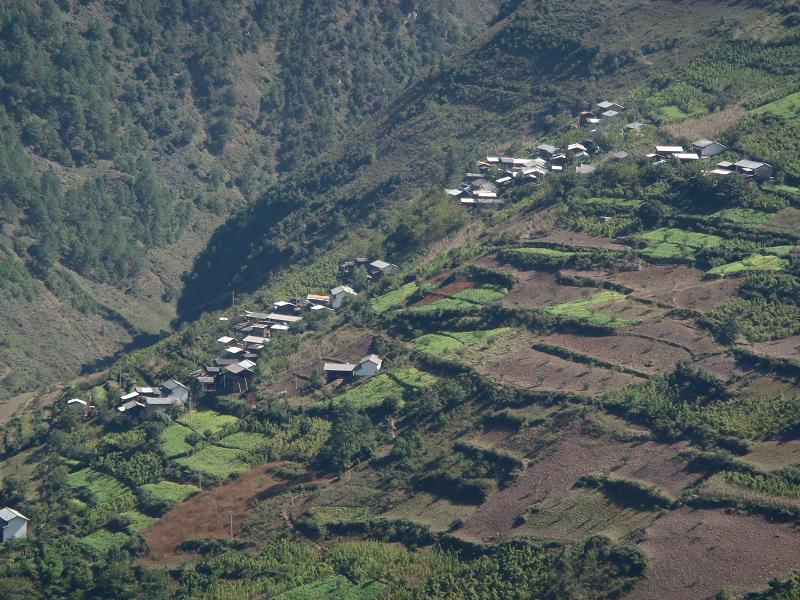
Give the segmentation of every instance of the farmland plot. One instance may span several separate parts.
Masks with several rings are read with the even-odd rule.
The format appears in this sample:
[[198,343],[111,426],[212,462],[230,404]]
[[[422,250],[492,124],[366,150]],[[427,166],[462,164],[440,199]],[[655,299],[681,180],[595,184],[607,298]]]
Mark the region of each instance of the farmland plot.
[[241,457],[242,451],[237,449],[214,446],[209,446],[191,455],[175,459],[176,463],[192,471],[221,478],[225,478],[235,473],[241,473],[250,469],[250,465]]
[[182,502],[193,495],[200,492],[200,488],[193,485],[176,483],[169,481],[162,481],[157,483],[141,485],[139,489],[151,495],[155,500],[172,504],[176,504]]
[[368,600],[381,593],[384,587],[381,583],[373,581],[355,584],[342,575],[332,575],[323,579],[303,585],[275,596],[273,600],[325,600],[333,598],[341,600]]
[[705,248],[712,248],[720,245],[723,240],[718,236],[687,231],[674,228],[661,228],[647,233],[637,234],[636,238],[647,243],[647,247],[640,251],[643,255],[657,259],[693,261],[698,250]]
[[235,423],[238,419],[234,416],[222,414],[212,410],[197,410],[186,413],[177,421],[182,424],[201,434],[208,430],[212,431],[212,433],[217,433],[227,425]]

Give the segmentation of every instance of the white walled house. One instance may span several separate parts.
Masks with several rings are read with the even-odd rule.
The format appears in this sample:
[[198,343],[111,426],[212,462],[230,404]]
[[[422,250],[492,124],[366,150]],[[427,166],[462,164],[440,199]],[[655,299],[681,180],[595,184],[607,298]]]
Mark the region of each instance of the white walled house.
[[380,371],[382,364],[382,359],[373,353],[361,359],[361,360],[353,371],[353,375],[357,377],[368,377],[376,375]]
[[345,285],[341,285],[332,289],[330,294],[331,300],[331,308],[337,309],[341,307],[347,297],[350,296],[354,297],[358,295],[351,287]]
[[26,538],[27,534],[27,524],[29,519],[17,511],[7,507],[5,507],[0,510],[0,526],[2,529],[2,538],[0,541],[4,542],[14,539]]

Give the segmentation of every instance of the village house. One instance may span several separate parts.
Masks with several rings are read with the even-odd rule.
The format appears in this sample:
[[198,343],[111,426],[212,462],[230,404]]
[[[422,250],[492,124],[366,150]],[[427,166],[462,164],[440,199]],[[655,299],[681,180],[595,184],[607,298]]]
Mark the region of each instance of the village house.
[[353,371],[353,375],[357,377],[370,377],[376,375],[380,371],[383,361],[376,354],[371,354],[361,359]]
[[680,146],[659,145],[658,147],[657,145],[654,153],[660,157],[666,158],[677,154],[681,154],[685,153],[684,147]]
[[357,364],[340,362],[333,360],[328,360],[323,363],[323,372],[328,382],[340,379],[348,379],[354,377],[370,377],[378,374],[382,366],[383,360],[375,354],[371,354],[362,358]]
[[73,398],[67,401],[67,406],[76,406],[84,408],[88,408],[88,403],[84,400],[76,398]]
[[340,379],[349,378],[353,376],[353,372],[357,365],[349,363],[331,362],[324,362],[323,367],[323,372],[328,382]]
[[555,146],[548,144],[540,144],[537,148],[540,157],[546,160],[550,160],[554,156],[559,153],[559,149]]
[[682,162],[690,162],[695,161],[700,159],[700,156],[694,153],[677,153],[672,156],[676,159]]
[[351,287],[344,285],[340,285],[330,290],[331,303],[331,307],[335,309],[340,308],[346,299],[359,296]]
[[306,299],[313,309],[315,305],[320,306],[328,306],[331,300],[328,295],[314,294],[307,294]]
[[119,398],[124,403],[116,410],[126,413],[136,411],[141,408],[146,408],[148,413],[154,410],[171,406],[183,406],[189,401],[189,388],[182,383],[174,379],[168,379],[158,387],[138,386],[131,392]]
[[291,302],[285,301],[277,301],[273,303],[273,312],[281,314],[287,314],[291,315],[300,312],[301,308],[296,304]]
[[0,510],[0,527],[2,530],[2,535],[0,542],[4,542],[15,539],[25,538],[27,535],[27,526],[29,519],[18,511],[8,507],[5,507]]
[[758,181],[764,181],[768,179],[773,175],[774,171],[772,166],[763,162],[746,159],[742,159],[733,165],[738,173],[745,175],[747,177],[751,177]]
[[692,151],[701,158],[707,158],[715,156],[724,152],[728,149],[725,146],[714,141],[706,139],[701,139],[696,141],[692,145]]
[[575,168],[575,173],[580,176],[585,177],[591,176],[595,173],[596,169],[596,165],[577,165],[573,168]]
[[369,272],[372,276],[387,275],[391,275],[399,272],[399,268],[397,265],[381,260],[375,260],[369,264]]
[[619,113],[623,112],[625,110],[624,106],[614,102],[608,101],[603,101],[596,104],[596,106],[600,109],[601,112],[612,111]]

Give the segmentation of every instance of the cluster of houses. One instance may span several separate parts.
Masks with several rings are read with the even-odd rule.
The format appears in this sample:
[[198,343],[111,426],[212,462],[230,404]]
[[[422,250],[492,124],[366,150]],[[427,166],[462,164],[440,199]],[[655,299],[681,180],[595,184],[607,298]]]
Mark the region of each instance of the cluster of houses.
[[188,403],[190,396],[189,387],[174,379],[168,379],[156,387],[146,386],[138,386],[128,393],[120,397],[121,404],[116,409],[122,413],[134,413],[151,414],[157,410],[163,409],[173,406],[182,407]]
[[[605,100],[596,104],[596,107],[592,110],[582,111],[579,116],[579,123],[580,127],[597,127],[619,116],[626,109],[622,105],[612,101]],[[641,131],[643,124],[635,122],[629,124],[626,129]]]
[[[401,270],[398,265],[382,260],[371,260],[366,257],[357,257],[353,259],[345,261],[339,264],[339,273],[345,276],[352,275],[356,269],[360,267],[365,269],[369,278],[375,279],[385,275],[392,275],[397,273]],[[330,293],[333,298],[337,289],[347,286],[339,286],[339,288],[334,288]],[[332,307],[337,309],[337,306]]]
[[[715,141],[707,139],[701,139],[694,142],[689,150],[685,149],[681,146],[656,146],[655,152],[648,154],[647,158],[652,159],[655,166],[673,158],[682,162],[691,162],[711,158],[724,152],[728,149],[723,145]],[[709,174],[724,176],[737,173],[757,181],[764,181],[772,177],[774,170],[772,166],[765,162],[743,159],[736,162],[724,161],[718,163],[715,168],[705,172]]]
[[592,172],[595,168],[581,165],[584,160],[590,158],[590,152],[594,147],[592,140],[586,140],[582,143],[569,144],[565,150],[545,142],[536,147],[538,157],[516,157],[488,156],[478,161],[479,173],[467,173],[460,188],[444,189],[447,194],[457,199],[461,205],[470,206],[501,205],[504,201],[501,196],[503,188],[522,183],[533,183],[553,172],[562,172],[569,164],[575,164],[577,172],[587,171]]
[[[212,364],[191,374],[203,392],[243,392],[247,391],[255,371],[257,357],[274,336],[290,332],[292,326],[302,321],[304,311],[335,310],[341,307],[348,298],[357,297],[357,291],[346,285],[338,285],[330,290],[330,294],[313,294],[288,300],[280,300],[273,303],[271,312],[245,311],[234,320],[230,334],[217,338],[217,343],[221,345],[220,355]],[[373,261],[386,270],[388,266],[397,267],[381,261]]]

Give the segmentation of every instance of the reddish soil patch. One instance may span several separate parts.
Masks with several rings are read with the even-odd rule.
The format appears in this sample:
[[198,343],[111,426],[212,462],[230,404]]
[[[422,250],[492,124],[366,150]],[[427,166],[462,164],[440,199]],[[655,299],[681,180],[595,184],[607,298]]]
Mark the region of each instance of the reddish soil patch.
[[800,336],[793,336],[784,339],[772,341],[756,343],[752,344],[752,349],[755,353],[778,358],[800,360]]
[[606,249],[617,250],[631,250],[631,247],[616,243],[607,238],[593,236],[583,233],[564,230],[557,230],[544,237],[536,238],[535,242],[541,242],[562,244],[568,246]]
[[475,287],[477,283],[473,281],[465,280],[460,280],[449,284],[445,285],[430,293],[424,298],[413,305],[414,306],[423,306],[429,304],[463,290]]
[[[525,470],[521,478],[509,487],[492,495],[465,523],[459,534],[469,539],[486,539],[511,534],[516,517],[533,505],[544,507],[552,504],[558,499],[568,494],[582,475],[595,472],[609,472],[616,476],[641,480],[655,484],[671,495],[677,496],[697,479],[696,475],[684,471],[685,463],[678,455],[687,448],[686,444],[665,445],[652,442],[620,442],[594,438],[582,433],[573,432],[566,435],[549,448],[545,457]],[[528,430],[508,440],[511,447],[530,447],[534,440],[525,438],[541,436],[541,432]]]
[[152,526],[141,532],[150,547],[142,562],[153,564],[173,555],[179,544],[186,540],[209,538],[230,538],[232,517],[234,535],[255,509],[258,501],[279,494],[297,483],[316,480],[312,474],[288,481],[281,480],[272,474],[273,468],[283,463],[269,463],[244,473],[236,479],[197,495],[173,508]]
[[496,361],[475,364],[474,367],[483,374],[494,377],[503,382],[523,388],[571,392],[592,395],[614,390],[642,381],[642,379],[628,374],[593,366],[576,363],[568,360],[532,349],[524,349],[519,352],[505,354]]
[[740,458],[743,460],[752,463],[760,468],[768,470],[777,470],[791,464],[800,463],[800,440],[791,440],[789,441],[767,441],[754,444],[751,452]]
[[800,394],[800,383],[796,380],[786,379],[772,375],[760,375],[742,381],[740,385],[733,387],[742,393],[753,396],[776,396],[780,394],[791,396]]
[[544,343],[565,348],[617,366],[628,368],[641,373],[653,374],[672,371],[679,361],[690,359],[691,355],[688,351],[660,341],[627,335],[607,336],[582,336],[571,334],[554,334],[541,339]]
[[723,586],[738,594],[765,588],[769,579],[773,577],[786,578],[800,563],[800,537],[796,527],[790,524],[772,523],[761,517],[752,515],[730,514],[717,510],[695,510],[684,507],[666,514],[645,530],[643,539],[637,546],[648,556],[647,578],[625,597],[626,600],[709,599]]

